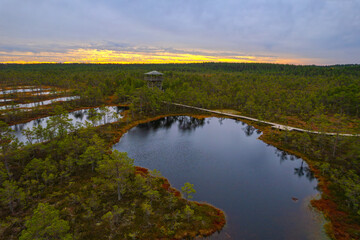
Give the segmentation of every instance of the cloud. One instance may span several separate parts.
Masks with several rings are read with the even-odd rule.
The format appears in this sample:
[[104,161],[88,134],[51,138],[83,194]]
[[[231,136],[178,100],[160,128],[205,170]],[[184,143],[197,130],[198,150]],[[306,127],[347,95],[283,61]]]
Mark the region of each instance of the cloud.
[[160,0],[155,1],[145,0],[106,0],[102,1],[86,0],[37,0],[35,5],[33,1],[23,0],[0,0],[0,47],[1,51],[67,52],[73,49],[93,49],[123,51],[157,51],[161,49],[169,51],[194,49],[193,51],[233,52],[248,55],[277,56],[285,58],[314,59],[314,63],[323,58],[324,62],[341,63],[359,63],[360,45],[360,16],[358,12],[360,0],[275,0],[271,1],[265,0]]

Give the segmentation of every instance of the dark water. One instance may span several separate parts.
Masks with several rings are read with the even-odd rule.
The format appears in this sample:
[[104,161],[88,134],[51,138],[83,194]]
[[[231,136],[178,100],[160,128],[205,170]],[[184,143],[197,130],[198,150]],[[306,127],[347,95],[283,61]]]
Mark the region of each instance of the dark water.
[[70,101],[75,100],[81,98],[78,96],[72,96],[70,97],[62,97],[48,100],[37,102],[28,103],[24,104],[9,105],[0,106],[0,110],[10,109],[17,108],[31,108],[35,107],[48,105],[54,103],[54,102],[65,101]]
[[194,200],[208,202],[225,211],[227,218],[227,224],[221,233],[213,235],[210,239],[224,239],[299,240],[328,239],[323,232],[323,217],[309,207],[309,200],[319,193],[316,189],[317,183],[307,165],[302,160],[278,150],[257,139],[260,134],[256,129],[241,122],[229,119],[210,118],[203,120],[199,120],[189,117],[169,117],[160,120],[140,125],[132,129],[121,138],[120,142],[114,145],[114,149],[128,152],[130,157],[135,158],[135,165],[158,170],[178,189],[186,182],[193,183],[197,192],[194,196]]
[[[104,115],[98,121],[94,122],[94,125],[97,126],[108,123],[114,122],[121,118],[120,112],[122,112],[125,108],[114,106],[106,107],[101,109],[99,108],[93,108],[98,113],[104,112]],[[17,124],[10,127],[14,130],[14,134],[19,141],[25,143],[27,140],[25,136],[23,135],[22,130],[27,129],[32,129],[36,126],[41,125],[45,128],[50,117],[46,117],[30,121],[26,123]],[[84,109],[76,111],[68,113],[68,117],[71,121],[73,125],[80,124],[84,124],[86,121],[91,122],[89,118],[89,109]]]

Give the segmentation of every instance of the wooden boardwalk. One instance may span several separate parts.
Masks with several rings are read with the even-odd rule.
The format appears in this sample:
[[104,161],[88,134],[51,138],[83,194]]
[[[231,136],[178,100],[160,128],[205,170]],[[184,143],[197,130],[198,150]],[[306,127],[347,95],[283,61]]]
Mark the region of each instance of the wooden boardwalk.
[[314,131],[298,128],[280,124],[267,121],[260,120],[258,119],[245,116],[227,113],[223,113],[223,112],[206,109],[187,105],[176,103],[164,102],[172,105],[179,106],[194,109],[207,112],[226,116],[236,118],[244,119],[256,122],[267,124],[273,126],[271,127],[277,129],[281,130],[292,131],[304,132],[314,134],[320,134],[334,136],[338,135],[339,136],[356,137],[360,137],[360,134],[356,134],[338,133],[324,132]]

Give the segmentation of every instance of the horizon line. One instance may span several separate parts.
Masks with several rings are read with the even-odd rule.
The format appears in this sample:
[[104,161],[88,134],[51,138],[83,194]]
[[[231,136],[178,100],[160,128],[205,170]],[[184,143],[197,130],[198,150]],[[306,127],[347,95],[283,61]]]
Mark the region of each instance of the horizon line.
[[359,63],[348,63],[326,64],[306,64],[284,63],[262,62],[251,61],[247,62],[239,62],[233,61],[235,62],[227,61],[226,62],[220,61],[207,61],[201,62],[197,61],[181,62],[35,62],[37,61],[31,62],[24,62],[20,61],[18,62],[0,62],[1,65],[33,65],[50,64],[57,65],[55,64],[72,65],[91,65],[89,64],[96,65],[169,65],[174,64],[178,65],[195,64],[207,64],[211,63],[218,64],[265,64],[278,65],[301,66],[317,66],[321,67],[340,66],[353,66],[360,65]]

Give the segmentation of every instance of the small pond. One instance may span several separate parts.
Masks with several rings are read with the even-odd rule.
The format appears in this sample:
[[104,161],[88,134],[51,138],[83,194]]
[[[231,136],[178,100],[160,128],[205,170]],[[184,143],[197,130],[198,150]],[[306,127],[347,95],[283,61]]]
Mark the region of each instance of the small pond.
[[227,224],[219,234],[214,234],[210,239],[289,240],[327,240],[323,227],[324,221],[322,215],[311,208],[308,201],[318,195],[317,182],[307,165],[303,160],[279,150],[265,143],[258,139],[261,133],[254,128],[241,122],[230,119],[208,118],[200,120],[195,118],[186,117],[169,117],[137,126],[127,132],[113,148],[122,151],[128,152],[129,156],[135,159],[135,165],[160,170],[163,176],[169,179],[172,185],[179,190],[185,182],[193,183],[197,192],[194,196],[194,200],[207,202],[223,210],[227,217]]
[[[95,112],[105,114],[98,121],[94,122],[94,125],[97,126],[108,123],[114,122],[121,118],[120,114],[124,109],[123,107],[111,106],[110,107],[98,108],[94,108]],[[25,129],[32,129],[40,124],[42,127],[46,127],[47,121],[51,117],[42,118],[30,121],[26,123],[17,124],[10,127],[14,130],[14,134],[19,141],[25,143],[27,140],[25,136],[23,135],[22,130]],[[73,125],[81,123],[84,124],[86,121],[91,122],[89,118],[89,109],[80,110],[68,113],[68,116],[71,120]]]

